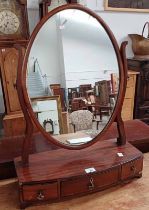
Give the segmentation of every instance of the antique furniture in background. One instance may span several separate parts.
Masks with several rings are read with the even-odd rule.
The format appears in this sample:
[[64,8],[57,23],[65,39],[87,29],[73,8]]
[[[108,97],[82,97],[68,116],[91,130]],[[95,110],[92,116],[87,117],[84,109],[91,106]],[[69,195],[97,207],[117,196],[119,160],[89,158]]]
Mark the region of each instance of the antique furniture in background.
[[85,85],[80,85],[79,88],[79,96],[84,97],[86,97],[87,93],[86,95],[86,91],[93,89],[92,88],[91,84],[83,84]]
[[40,4],[39,3],[40,15],[40,19],[42,18],[49,12],[55,8],[59,6],[64,5],[68,3],[76,3],[79,1],[77,0],[42,0]]
[[134,118],[134,107],[135,99],[136,95],[135,97],[136,87],[136,80],[139,75],[138,74],[140,73],[132,71],[128,71],[127,86],[124,100],[122,110],[122,118],[124,121],[129,120],[135,119]]
[[137,76],[136,93],[135,97],[134,112],[134,117],[135,119],[139,119],[148,124],[149,124],[149,60],[147,59],[141,60],[143,59],[136,59],[130,58],[126,61],[128,61],[128,69],[134,72],[139,72],[139,74]]
[[102,114],[105,114],[110,115],[110,113],[112,109],[110,101],[111,87],[111,81],[105,80],[101,80],[103,81],[99,81],[95,83],[95,90],[96,100],[99,101],[100,108],[100,112],[101,118],[102,120]]
[[53,125],[53,134],[59,135],[57,134],[63,134],[63,125],[62,114],[62,110],[60,96],[58,95],[56,96],[48,96],[33,98],[31,100],[32,106],[37,119],[44,128],[45,128],[45,125],[46,121],[52,120]]
[[66,111],[66,103],[65,94],[65,90],[63,87],[62,89],[60,84],[51,84],[50,87],[51,90],[53,95],[59,95],[60,97],[62,109],[62,111]]
[[[137,58],[140,59],[149,59],[149,40],[148,42],[149,36],[149,22],[146,22],[143,27],[142,34],[143,35],[135,34],[129,34],[129,36],[132,40],[132,49],[134,54],[134,58],[137,59]],[[148,32],[146,37],[145,38],[144,33],[146,26],[148,27],[147,30],[148,28],[147,32]]]
[[[47,14],[37,26],[29,42],[22,70],[23,71],[18,73],[18,82],[17,84],[20,101],[27,122],[26,137],[23,146],[22,156],[15,159],[15,165],[18,178],[21,209],[33,204],[40,204],[47,201],[54,202],[72,198],[105,189],[110,187],[130,180],[136,177],[142,177],[143,159],[142,153],[128,143],[126,141],[124,127],[121,117],[122,102],[124,98],[127,79],[127,65],[125,53],[126,42],[122,43],[120,50],[114,36],[110,29],[100,17],[92,11],[82,6],[72,4],[60,7]],[[32,48],[37,34],[40,35],[42,26],[46,26],[47,21],[51,21],[51,18],[59,12],[62,13],[66,10],[69,10],[72,19],[72,12],[77,12],[73,15],[76,19],[76,13],[80,13],[88,17],[88,15],[96,21],[97,25],[97,31],[104,32],[99,35],[103,38],[106,33],[106,46],[109,41],[115,59],[120,81],[118,97],[112,113],[102,130],[96,136],[86,143],[82,144],[69,144],[67,140],[61,141],[60,140],[46,132],[37,119],[32,106],[26,85],[27,74],[26,69],[31,48]],[[32,119],[39,130],[49,142],[63,148],[62,149],[34,154],[29,156],[32,139],[33,130]],[[106,141],[99,141],[103,140],[104,136],[115,120],[118,131],[118,138]],[[22,67],[22,61],[23,55],[20,49],[20,58],[19,67]],[[75,142],[74,134],[68,134]],[[78,22],[78,29],[81,29],[80,25]],[[87,137],[91,137],[86,133]],[[109,50],[109,45],[107,49]]]
[[0,34],[0,66],[2,81],[2,85],[4,97],[5,104],[6,114],[4,118],[4,136],[11,136],[24,134],[25,128],[25,123],[22,111],[21,110],[16,88],[17,71],[19,56],[18,50],[15,45],[18,45],[25,49],[28,41],[29,36],[29,32],[27,12],[27,2],[24,0],[18,0],[10,1],[12,0],[0,1],[0,14],[1,20],[0,27],[1,25]]

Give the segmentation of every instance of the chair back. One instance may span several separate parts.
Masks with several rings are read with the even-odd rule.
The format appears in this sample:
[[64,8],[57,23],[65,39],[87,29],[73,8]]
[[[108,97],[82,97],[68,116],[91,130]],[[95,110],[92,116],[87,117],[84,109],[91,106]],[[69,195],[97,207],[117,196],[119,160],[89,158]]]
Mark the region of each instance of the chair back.
[[93,114],[90,111],[86,110],[77,110],[79,111],[75,111],[70,114],[70,118],[71,122],[75,127],[75,131],[86,130],[91,129],[92,127]]

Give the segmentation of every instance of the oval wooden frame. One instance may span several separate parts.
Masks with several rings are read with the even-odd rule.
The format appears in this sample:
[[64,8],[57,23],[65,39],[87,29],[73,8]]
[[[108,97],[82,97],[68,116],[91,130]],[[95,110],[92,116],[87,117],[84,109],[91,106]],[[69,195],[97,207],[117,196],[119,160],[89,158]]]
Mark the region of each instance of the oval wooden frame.
[[[25,55],[23,62],[21,78],[21,86],[25,104],[28,113],[30,117],[33,121],[39,130],[49,142],[66,149],[75,150],[79,150],[90,146],[102,139],[102,138],[112,123],[113,122],[114,122],[118,115],[120,115],[121,110],[125,92],[125,71],[123,67],[124,62],[119,47],[115,38],[112,32],[108,26],[101,17],[96,14],[91,10],[80,5],[76,4],[67,4],[69,5],[65,5],[58,7],[50,12],[38,23],[31,36],[29,41]],[[45,131],[39,123],[36,118],[31,106],[30,100],[27,91],[26,82],[26,78],[27,64],[30,51],[37,34],[46,21],[51,17],[57,13],[67,9],[75,9],[80,10],[87,13],[96,19],[102,26],[105,30],[111,41],[116,54],[119,70],[119,78],[120,76],[119,85],[119,89],[118,98],[113,112],[109,121],[105,127],[101,132],[101,133],[96,136],[93,140],[87,143],[79,145],[72,145],[74,146],[64,144],[58,141],[50,135],[47,133]],[[27,138],[26,141],[28,141]]]

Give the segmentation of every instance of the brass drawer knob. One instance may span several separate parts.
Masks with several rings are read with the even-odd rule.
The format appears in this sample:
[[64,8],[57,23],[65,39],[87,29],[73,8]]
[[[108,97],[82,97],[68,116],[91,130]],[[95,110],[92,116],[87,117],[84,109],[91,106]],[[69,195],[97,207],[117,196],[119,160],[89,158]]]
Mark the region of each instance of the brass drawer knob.
[[37,196],[37,200],[41,201],[44,200],[45,197],[42,191],[39,191],[38,195]]
[[88,185],[89,190],[93,190],[95,187],[93,178],[90,178],[90,182],[89,187]]
[[136,171],[136,168],[133,164],[130,168],[130,169],[135,175]]

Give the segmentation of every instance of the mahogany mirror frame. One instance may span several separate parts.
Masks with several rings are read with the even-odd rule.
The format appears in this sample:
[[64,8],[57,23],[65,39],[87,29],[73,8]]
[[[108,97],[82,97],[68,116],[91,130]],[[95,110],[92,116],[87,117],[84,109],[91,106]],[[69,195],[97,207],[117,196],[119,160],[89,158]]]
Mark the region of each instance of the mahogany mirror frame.
[[[126,42],[123,42],[120,49],[115,38],[112,32],[108,26],[103,20],[103,19],[96,14],[91,10],[81,5],[75,4],[69,4],[58,7],[47,14],[38,24],[34,30],[30,38],[25,55],[25,58],[20,49],[20,59],[18,68],[23,70],[18,70],[18,76],[17,87],[21,105],[26,121],[27,126],[26,129],[26,137],[24,141],[22,158],[23,158],[25,163],[28,159],[29,147],[31,143],[31,138],[33,131],[33,125],[32,120],[39,130],[47,140],[51,143],[63,148],[71,150],[79,150],[90,146],[102,139],[104,135],[113,122],[117,120],[117,125],[119,133],[120,138],[116,140],[119,145],[122,145],[126,143],[124,128],[123,123],[121,119],[121,111],[124,97],[125,93],[127,78],[127,69],[125,52]],[[87,13],[97,20],[102,26],[105,30],[111,41],[116,54],[119,70],[119,89],[117,101],[113,112],[111,116],[109,121],[103,130],[91,141],[84,144],[71,146],[59,142],[49,134],[45,132],[44,128],[40,125],[33,111],[27,91],[26,83],[27,71],[27,64],[30,51],[37,34],[46,21],[51,17],[57,13],[67,9],[76,9]],[[23,59],[23,63],[22,62]]]

